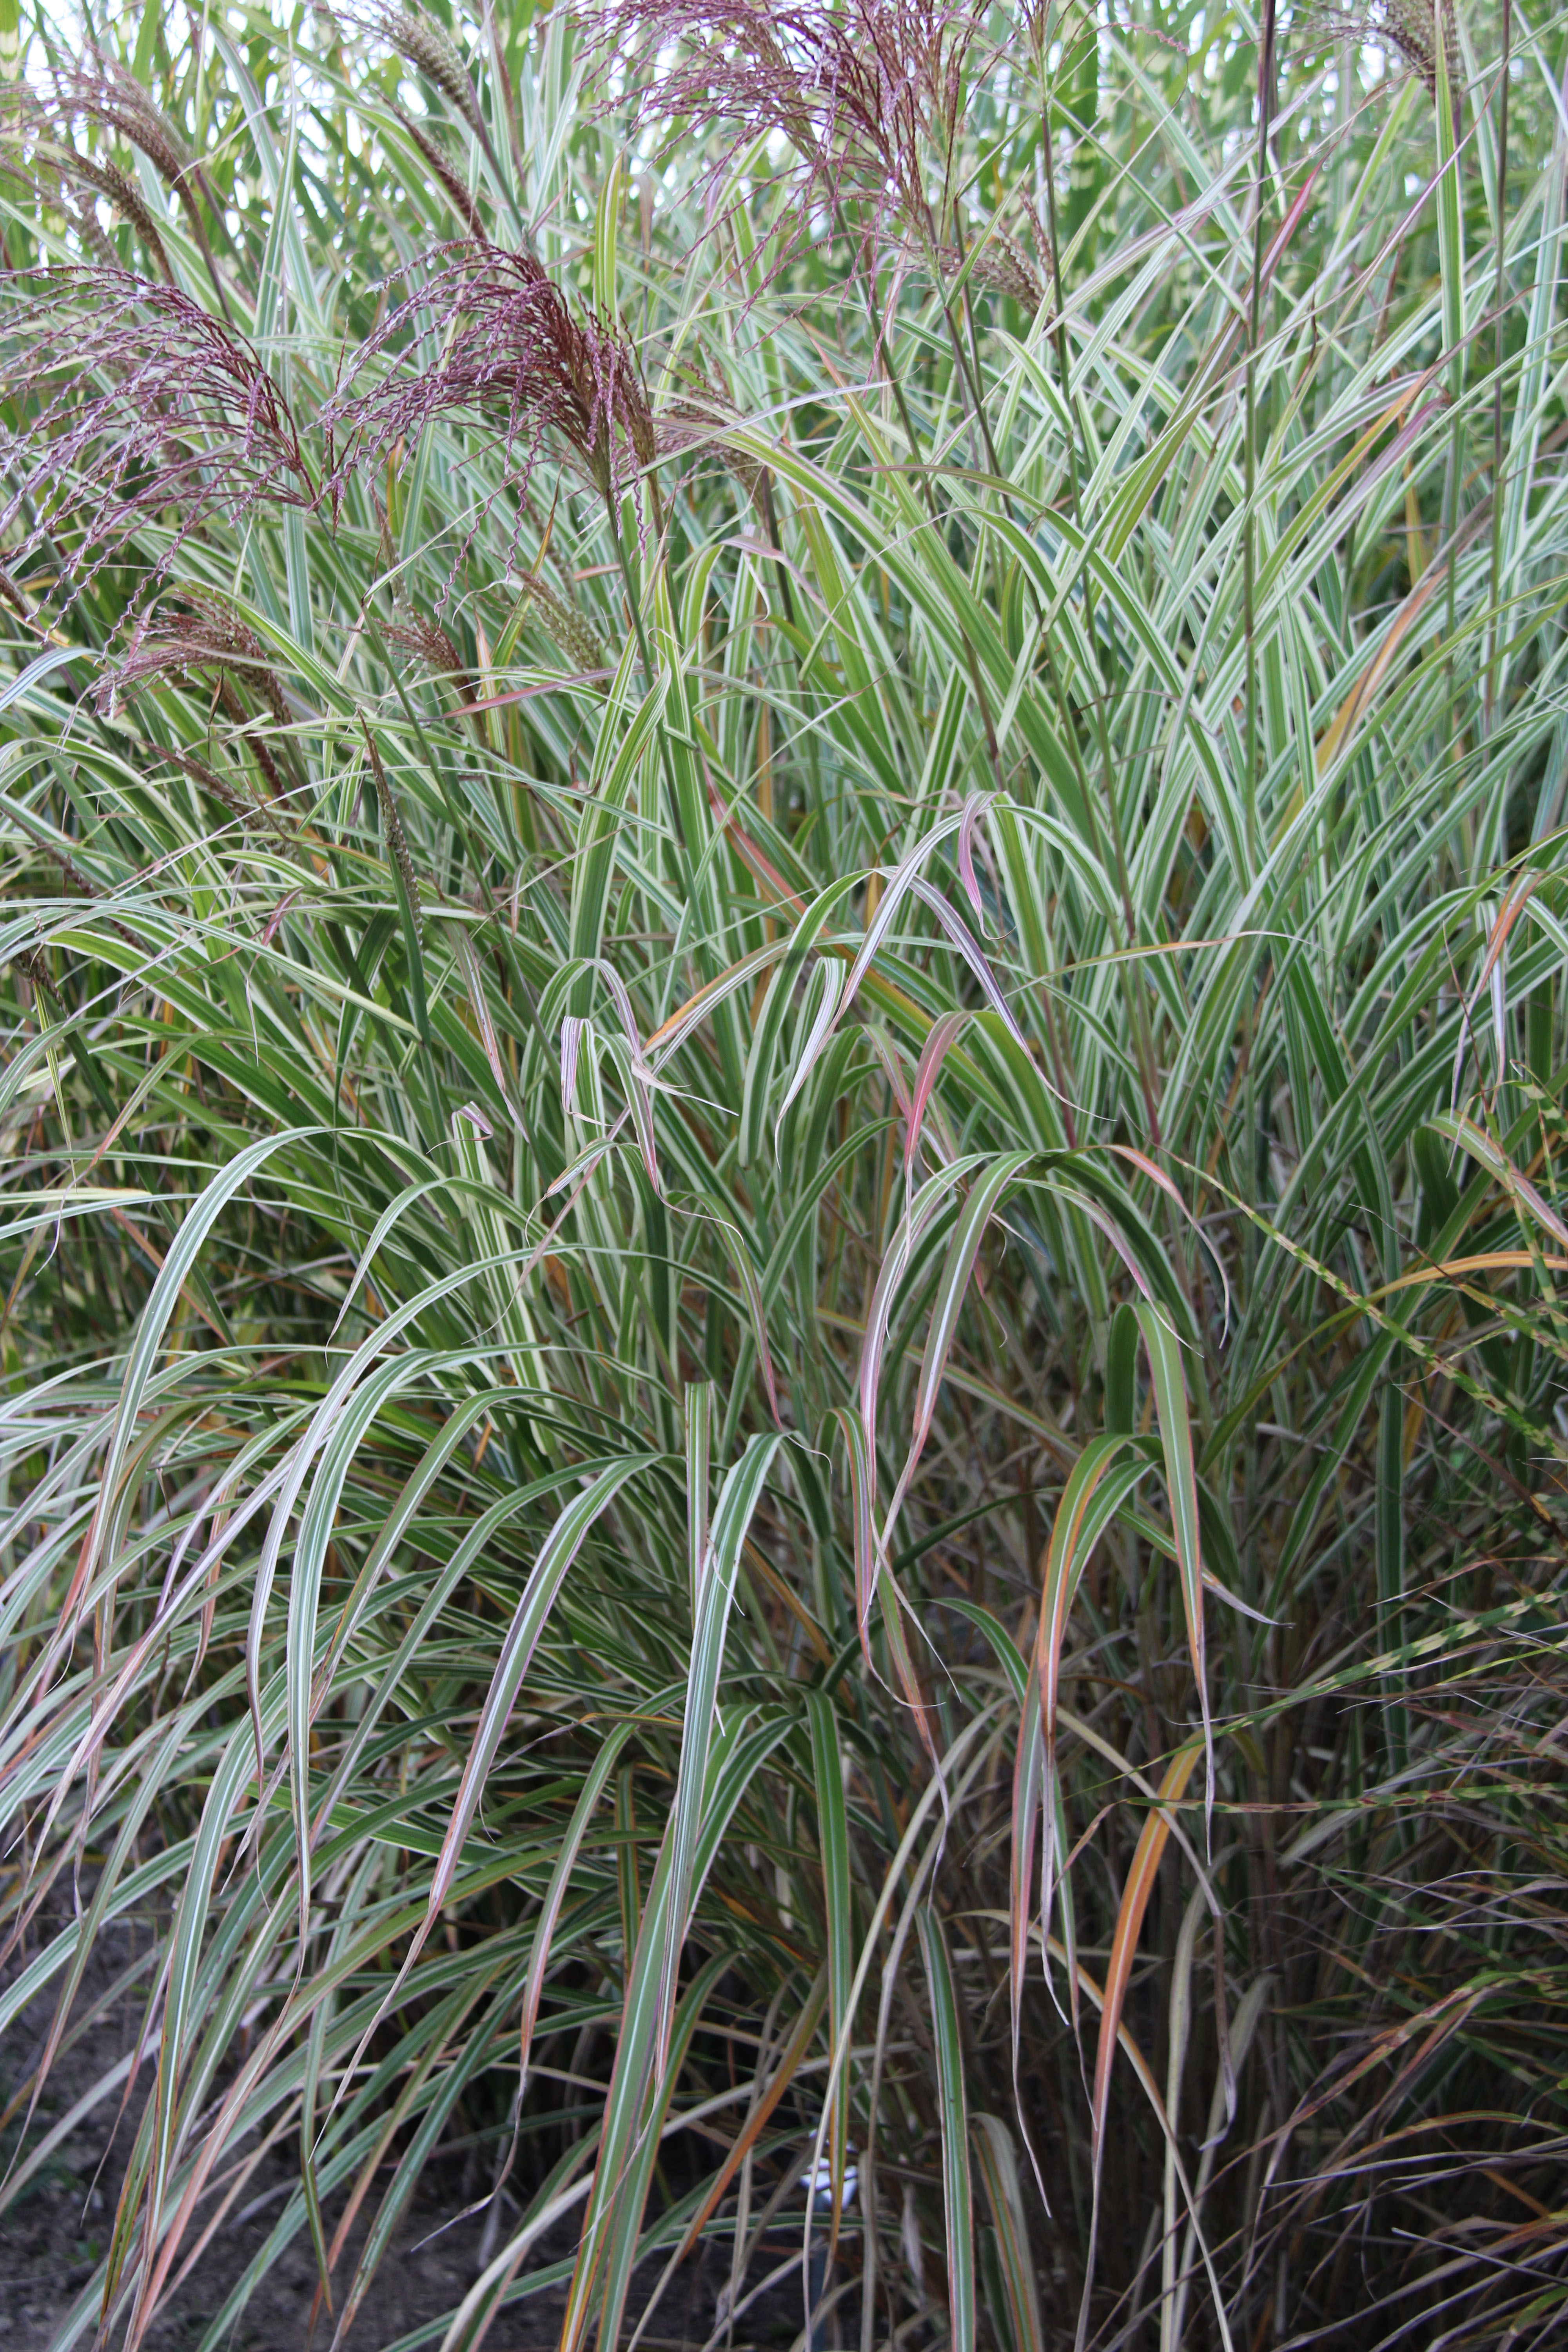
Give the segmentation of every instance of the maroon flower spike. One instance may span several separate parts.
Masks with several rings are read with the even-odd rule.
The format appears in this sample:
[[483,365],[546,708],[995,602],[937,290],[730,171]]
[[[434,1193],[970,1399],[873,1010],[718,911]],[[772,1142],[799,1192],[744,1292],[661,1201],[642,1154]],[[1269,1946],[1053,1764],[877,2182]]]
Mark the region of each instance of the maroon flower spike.
[[[374,458],[403,441],[413,446],[423,428],[439,415],[466,413],[494,428],[510,460],[511,487],[525,488],[548,432],[553,431],[575,456],[600,495],[612,504],[628,488],[637,499],[641,530],[640,471],[657,457],[655,429],[641,373],[631,345],[617,323],[594,313],[574,317],[557,286],[531,255],[476,246],[446,249],[416,292],[394,310],[363,347],[351,381],[323,413],[328,428],[344,427],[351,437],[336,482],[357,463]],[[372,382],[384,355],[416,349],[416,337],[439,354],[428,367],[396,365]]]
[[62,597],[68,606],[141,530],[156,523],[172,533],[153,576],[162,578],[190,532],[212,513],[237,515],[263,499],[303,505],[314,488],[289,406],[247,341],[171,285],[152,283],[117,269],[82,267],[15,274],[4,282],[6,300],[0,315],[0,369],[16,424],[0,430],[0,465],[9,493],[0,499],[0,541],[22,525],[12,564],[48,543],[63,557]]
[[180,134],[125,66],[90,46],[74,69],[58,71],[54,78],[54,111],[67,131],[79,121],[114,132],[146,157],[181,202],[192,234],[205,264],[226,319],[230,313],[197,198],[204,200],[215,217],[222,217],[218,200],[199,162],[189,155]]
[[[106,676],[96,693],[100,707],[110,710],[140,688],[167,679],[183,681],[200,672],[239,675],[263,698],[274,721],[280,729],[288,725],[287,706],[266,645],[221,595],[185,585],[175,599],[135,618],[125,655]],[[235,703],[230,715],[244,716]]]
[[[767,9],[752,0],[609,0],[585,13],[590,36],[616,69],[633,63],[647,73],[632,96],[639,114],[673,116],[705,128],[732,126],[747,136],[779,130],[792,141],[807,191],[833,206],[850,197],[869,202],[876,219],[896,211],[922,239],[932,243],[947,200],[964,62],[982,25],[978,0],[942,6],[930,0],[847,0],[837,7],[817,0]],[[933,196],[927,172],[934,158],[940,184]]]

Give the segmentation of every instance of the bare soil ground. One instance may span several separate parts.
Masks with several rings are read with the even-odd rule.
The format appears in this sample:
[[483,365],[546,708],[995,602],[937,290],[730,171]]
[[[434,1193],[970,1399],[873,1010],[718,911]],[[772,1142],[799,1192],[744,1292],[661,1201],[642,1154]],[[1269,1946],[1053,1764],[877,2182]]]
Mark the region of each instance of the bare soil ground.
[[[0,2219],[0,2352],[47,2352],[108,2244],[139,2109],[152,2087],[155,2052],[143,2063],[129,2113],[115,2126],[121,2087],[79,2120]],[[427,2168],[346,2340],[345,2352],[381,2352],[453,2309],[479,2274],[484,2215],[452,2221],[487,2188],[494,2150],[470,2146],[441,2150]],[[147,2352],[192,2352],[272,2228],[297,2176],[297,2146],[289,2140],[265,2158],[184,2284],[146,2333]],[[22,2153],[26,2156],[127,2055],[144,2020],[146,1980],[118,2000],[109,1998],[115,1979],[135,1957],[129,1931],[92,1961],[73,2011],[73,2021],[99,2012],[57,2058]],[[237,2352],[328,2351],[334,2329],[324,2315],[310,2335],[318,2273],[309,2234],[302,2230],[267,2270],[227,2343]],[[648,2352],[685,2345],[699,2352],[710,2331],[716,2284],[694,2260],[661,2303]],[[563,2295],[556,2289],[499,2313],[486,2340],[487,2352],[534,2352],[558,2341]],[[26,2009],[0,2045],[0,2113],[36,2068],[53,2015],[53,1990]],[[363,2210],[334,2275],[346,2288],[368,2223]],[[571,2252],[571,2232],[535,2250],[529,2265],[538,2268]],[[16,2152],[21,2113],[0,2134],[0,2170]],[[26,1955],[15,1958],[2,1983],[40,1948],[37,1929]],[[95,2345],[96,2326],[89,2324],[77,2340],[83,2352]],[[59,1919],[40,1925],[46,1937],[58,1932]],[[799,2326],[782,2318],[785,2344]]]

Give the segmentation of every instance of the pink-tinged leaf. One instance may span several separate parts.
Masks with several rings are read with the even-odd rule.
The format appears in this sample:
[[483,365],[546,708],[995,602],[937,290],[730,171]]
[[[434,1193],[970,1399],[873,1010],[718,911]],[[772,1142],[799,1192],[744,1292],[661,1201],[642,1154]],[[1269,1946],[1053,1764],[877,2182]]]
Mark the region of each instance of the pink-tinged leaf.
[[972,1016],[963,1011],[947,1013],[933,1023],[925,1042],[916,1073],[913,1093],[907,1115],[906,1150],[906,1171],[911,1170],[928,1106],[947,1053]]
[[1441,1118],[1431,1123],[1459,1144],[1479,1161],[1554,1239],[1568,1247],[1568,1225],[1487,1132],[1465,1113],[1454,1118]]
[[791,940],[779,938],[747,954],[687,999],[645,1042],[644,1056],[651,1068],[659,1069],[690,1032],[721,1003],[749,982],[754,974],[778,961],[790,951]]
[[921,877],[912,877],[909,887],[933,914],[978,981],[989,1004],[997,1013],[1020,1047],[1027,1053],[1026,1042],[987,961],[970,932],[942,894]]
[[717,1226],[745,1297],[752,1324],[757,1356],[771,1413],[777,1428],[784,1428],[769,1342],[766,1315],[761,1287],[742,1239],[727,1223],[721,1221]]
[[897,1048],[878,1023],[867,1023],[864,1033],[883,1068],[899,1110],[906,1124],[906,1131],[912,1116],[911,1097]]
[[627,1075],[628,1104],[649,1184],[657,1195],[662,1190],[658,1162],[653,1118],[652,1093],[634,1060]]
[[805,914],[805,905],[775,866],[736,820],[732,810],[726,806],[703,758],[703,769],[710,806],[720,829],[728,831],[746,866],[779,905],[792,908],[798,915]]
[[561,1036],[561,1079],[563,1108],[567,1117],[573,1115],[575,1106],[576,1076],[581,1041],[588,1022],[577,1016],[569,1015],[563,1019]]
[[260,945],[265,948],[270,945],[289,909],[301,895],[299,890],[293,890],[287,894],[274,909],[264,927],[260,940]]
[[528,700],[559,693],[563,685],[583,685],[613,679],[617,673],[610,668],[571,670],[563,677],[552,677],[538,684],[478,698],[456,707],[453,715],[457,717],[473,716],[521,704]]
[[931,1763],[933,1774],[941,1778],[940,1757],[930,1711],[918,1678],[903,1629],[902,1617],[905,1604],[890,1570],[880,1584],[882,1623],[890,1658],[906,1701],[914,1716],[917,1730]]
[[983,900],[973,866],[973,841],[978,822],[995,796],[991,793],[973,793],[965,800],[961,820],[958,842],[958,862],[961,877],[976,919],[983,917]]
[[1125,2000],[1140,1934],[1171,1827],[1171,1809],[1180,1801],[1205,1742],[1192,1741],[1180,1749],[1165,1773],[1156,1802],[1146,1818],[1126,1881],[1115,1927],[1104,1988],[1091,2109],[1091,2217],[1084,2289],[1077,2336],[1077,2352],[1084,2352],[1093,2282],[1105,2130],[1111,2070]]
[[661,1192],[654,1131],[652,1075],[645,1058],[642,1038],[627,991],[616,969],[603,959],[594,959],[594,964],[609,991],[621,1021],[628,1055],[627,1098],[649,1182],[656,1194]]
[[1224,1328],[1227,1333],[1231,1308],[1231,1298],[1227,1276],[1223,1260],[1173,1180],[1149,1157],[1131,1145],[1113,1144],[1110,1148],[1114,1152],[1134,1165],[1170,1198],[1208,1252],[1221,1281],[1225,1304]]
[[893,1301],[910,1256],[957,1182],[963,1176],[985,1164],[986,1155],[976,1154],[937,1173],[921,1187],[901,1220],[881,1265],[868,1311],[859,1368],[861,1419],[874,1462],[876,1416],[881,1370]]
[[1321,163],[1315,163],[1288,213],[1266,250],[1260,268],[1260,284],[1267,285],[1288,247],[1300,221],[1308,211],[1322,169]]
[[1045,1188],[1059,1198],[1069,1202],[1102,1232],[1122,1262],[1143,1297],[1152,1301],[1153,1295],[1146,1276],[1112,1217],[1094,1200],[1075,1188],[1045,1179]]
[[[960,814],[944,819],[915,843],[889,880],[888,885],[864,932],[860,945],[838,998],[832,1017],[819,1034],[815,1032],[800,1064],[784,1107],[803,1084],[832,1028],[850,1006],[865,975],[893,925],[921,866],[933,849],[961,824]],[[829,887],[840,893],[846,887],[845,881]]]
[[844,1433],[850,1475],[857,1621],[863,1654],[868,1667],[870,1661],[867,1626],[877,1581],[878,1558],[872,1538],[875,1469],[861,1417],[851,1406],[834,1407],[832,1415]]
[[1506,1073],[1506,958],[1510,933],[1531,898],[1548,877],[1537,870],[1524,875],[1508,894],[1490,929],[1479,975],[1465,1005],[1453,1070],[1451,1099],[1457,1107],[1465,1050],[1473,1034],[1474,1014],[1483,992],[1489,990],[1492,1005],[1498,1081],[1501,1082]]
[[960,1313],[984,1232],[1002,1196],[1035,1156],[1030,1151],[1016,1151],[1002,1155],[973,1186],[959,1215],[938,1286],[917,1389],[910,1445],[881,1536],[886,1547],[926,1442]]

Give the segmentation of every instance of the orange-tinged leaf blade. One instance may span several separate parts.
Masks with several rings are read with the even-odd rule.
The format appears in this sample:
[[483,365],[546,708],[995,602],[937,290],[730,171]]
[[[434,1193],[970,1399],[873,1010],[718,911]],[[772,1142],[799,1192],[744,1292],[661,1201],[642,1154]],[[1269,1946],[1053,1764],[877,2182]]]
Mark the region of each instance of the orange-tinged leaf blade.
[[1125,1883],[1112,1939],[1106,1977],[1097,2053],[1091,2109],[1091,2219],[1084,2291],[1077,2337],[1078,2352],[1085,2344],[1093,2276],[1105,2131],[1111,2071],[1122,2011],[1141,1931],[1171,1828],[1169,1807],[1179,1801],[1205,1743],[1200,1739],[1185,1743],[1169,1766],[1161,1785],[1158,1802],[1147,1814]]
[[1203,1569],[1195,1468],[1180,1346],[1175,1334],[1151,1304],[1142,1300],[1134,1303],[1150,1362],[1188,1634],[1190,1654],[1203,1724],[1206,1778],[1206,1812],[1212,1814],[1214,1793],[1213,1738],[1206,1681]]

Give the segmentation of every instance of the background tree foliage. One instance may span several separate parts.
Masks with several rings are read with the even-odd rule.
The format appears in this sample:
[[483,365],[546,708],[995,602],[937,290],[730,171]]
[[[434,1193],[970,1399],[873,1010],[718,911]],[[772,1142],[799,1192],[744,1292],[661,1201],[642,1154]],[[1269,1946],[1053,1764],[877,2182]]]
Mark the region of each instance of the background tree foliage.
[[1547,12],[1389,0],[1374,21],[837,0],[407,12],[363,4],[14,19],[0,183],[0,854],[5,855],[0,1625],[3,2023],[47,1993],[55,2025],[8,2083],[6,2201],[24,2197],[66,2131],[48,2094],[90,1958],[142,1922],[119,1991],[143,2024],[84,2110],[132,2147],[110,2242],[58,2342],[135,2345],[273,2147],[298,2149],[298,2182],[202,2344],[219,2347],[278,2248],[309,2232],[339,2343],[432,2154],[479,2134],[489,2200],[479,2275],[434,2343],[472,2348],[515,2298],[565,2288],[563,2350],[628,2341],[699,2237],[740,2341],[782,2277],[841,2341],[882,2346],[1546,2345],[1563,2325],[1563,1539],[1568,528],[1562,336],[1568,35]]

